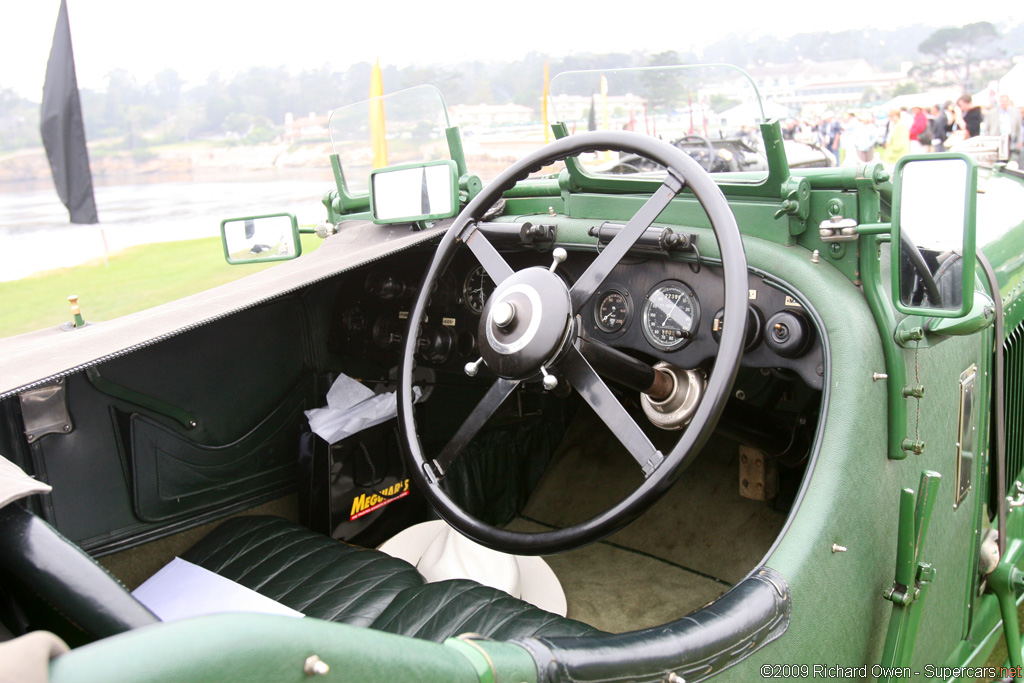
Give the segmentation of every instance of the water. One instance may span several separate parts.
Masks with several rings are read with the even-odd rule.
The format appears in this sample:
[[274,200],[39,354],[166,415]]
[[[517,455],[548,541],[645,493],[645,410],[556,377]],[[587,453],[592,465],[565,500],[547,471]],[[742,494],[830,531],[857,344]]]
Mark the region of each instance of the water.
[[174,182],[96,187],[95,195],[100,223],[96,225],[74,225],[68,223],[68,213],[52,188],[0,192],[0,281],[16,280],[43,271],[72,266],[104,258],[105,253],[112,253],[135,245],[219,236],[221,219],[282,212],[295,213],[300,225],[312,225],[326,218],[326,211],[319,199],[332,185],[321,180],[274,180],[270,181],[210,182]]

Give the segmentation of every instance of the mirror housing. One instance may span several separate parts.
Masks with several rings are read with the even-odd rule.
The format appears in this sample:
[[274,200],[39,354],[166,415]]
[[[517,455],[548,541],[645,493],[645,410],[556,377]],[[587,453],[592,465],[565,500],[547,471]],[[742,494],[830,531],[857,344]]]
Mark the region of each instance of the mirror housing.
[[373,170],[370,174],[370,206],[373,223],[380,224],[407,223],[425,220],[448,218],[457,215],[459,208],[457,163],[451,160],[439,160],[428,162],[388,167]]
[[290,260],[301,256],[301,244],[296,217],[289,213],[278,213],[258,216],[226,219],[221,222],[221,235],[226,262],[232,265]]
[[977,166],[968,155],[955,153],[904,156],[896,165],[893,195],[891,245],[892,295],[897,310],[903,313],[948,318],[961,317],[970,312],[973,300],[976,258],[975,224],[976,220]]

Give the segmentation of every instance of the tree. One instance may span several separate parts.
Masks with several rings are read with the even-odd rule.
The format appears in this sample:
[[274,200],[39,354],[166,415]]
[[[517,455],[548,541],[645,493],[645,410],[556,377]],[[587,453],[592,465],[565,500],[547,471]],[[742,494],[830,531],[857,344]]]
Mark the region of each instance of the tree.
[[[681,70],[656,70],[640,74],[640,80],[643,94],[652,112],[659,112],[670,113],[677,105],[685,101],[687,94],[686,73]],[[679,54],[670,50],[653,55],[648,62],[648,66],[669,66],[681,64]]]
[[0,150],[11,150],[23,147],[31,147],[38,146],[41,142],[39,124],[40,109],[39,105],[17,95],[13,89],[5,88],[0,88]]
[[938,84],[956,82],[965,92],[973,89],[971,69],[980,62],[989,59],[1005,59],[1005,54],[1000,45],[1000,36],[994,25],[989,22],[975,22],[958,28],[954,27],[941,28],[935,31],[919,45],[918,50],[927,59],[915,69],[916,75]]

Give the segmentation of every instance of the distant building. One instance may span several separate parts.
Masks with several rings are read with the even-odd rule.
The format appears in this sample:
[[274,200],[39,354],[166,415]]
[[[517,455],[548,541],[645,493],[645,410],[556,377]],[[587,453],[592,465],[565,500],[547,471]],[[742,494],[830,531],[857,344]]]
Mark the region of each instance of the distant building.
[[488,104],[466,105],[456,105],[449,108],[451,114],[460,127],[478,126],[485,127],[500,125],[513,125],[529,123],[538,119],[538,114],[530,107],[510,103],[497,105]]
[[[792,110],[815,109],[822,111],[859,105],[866,91],[871,89],[880,94],[890,91],[901,84],[907,82],[911,64],[905,62],[897,72],[877,72],[863,59],[823,62],[804,61],[795,63],[758,66],[746,70],[756,84],[762,100],[771,100]],[[707,91],[745,101],[751,92],[750,84],[744,78],[720,86],[708,88]]]
[[329,137],[328,125],[329,115],[318,116],[312,111],[307,117],[295,118],[291,112],[285,114],[283,141],[287,143],[293,143],[315,139],[325,139]]

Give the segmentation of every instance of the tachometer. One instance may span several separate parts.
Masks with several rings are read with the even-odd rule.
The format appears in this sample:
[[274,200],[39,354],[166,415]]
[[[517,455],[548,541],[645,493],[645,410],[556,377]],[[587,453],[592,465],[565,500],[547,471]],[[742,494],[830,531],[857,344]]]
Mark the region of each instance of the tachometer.
[[679,348],[686,344],[695,334],[699,320],[699,303],[693,291],[683,283],[671,280],[660,283],[647,296],[642,313],[644,335],[652,345],[659,349],[667,351]]
[[462,290],[462,298],[465,305],[470,311],[478,315],[482,313],[485,303],[496,287],[483,266],[477,266],[466,275]]
[[601,295],[595,308],[595,314],[596,324],[599,329],[607,333],[613,333],[622,330],[626,323],[630,310],[628,300],[624,294],[616,290],[608,290]]

